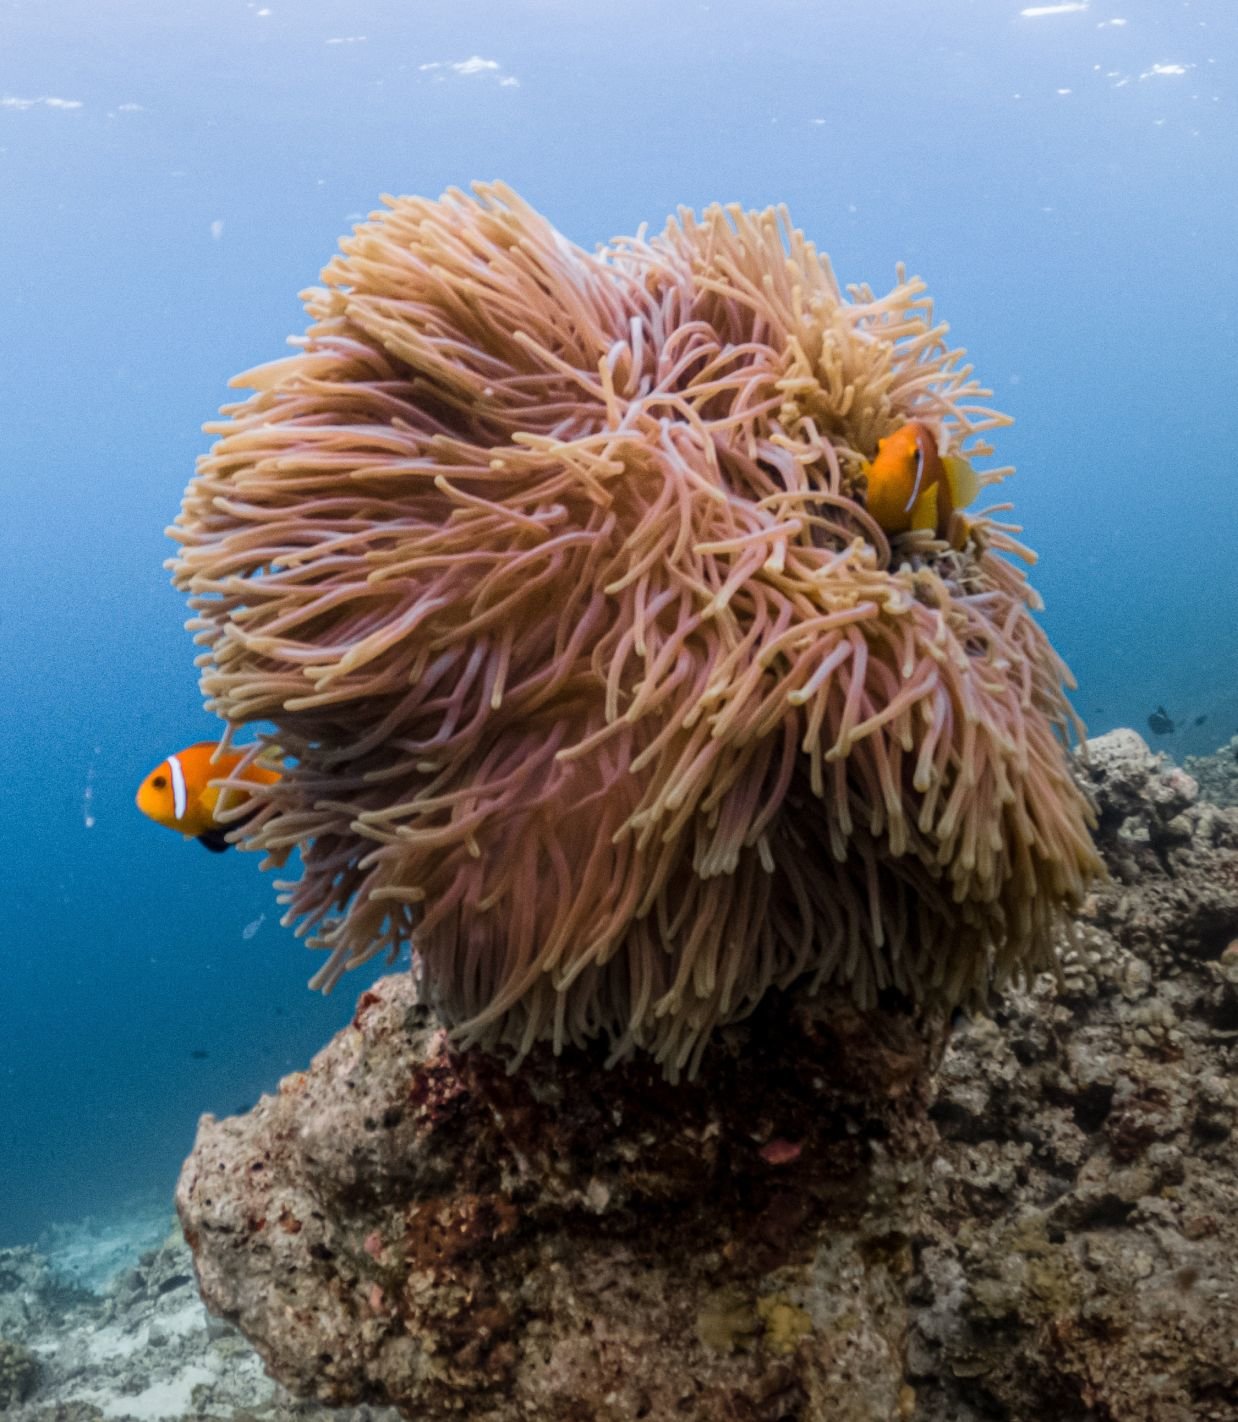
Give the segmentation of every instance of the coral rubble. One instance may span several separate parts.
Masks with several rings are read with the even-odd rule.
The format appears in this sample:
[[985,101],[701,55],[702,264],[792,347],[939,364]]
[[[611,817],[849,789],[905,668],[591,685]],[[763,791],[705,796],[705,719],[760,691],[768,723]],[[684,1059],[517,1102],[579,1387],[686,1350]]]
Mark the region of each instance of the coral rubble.
[[[235,1330],[207,1315],[195,1288],[190,1254],[177,1229],[156,1247],[142,1251],[140,1242],[149,1237],[150,1214],[132,1211],[103,1223],[92,1219],[53,1233],[36,1248],[0,1249],[0,1416],[10,1422],[228,1422],[395,1422],[395,1416],[364,1408],[351,1413],[332,1412],[294,1399],[263,1374],[259,1359]],[[158,1216],[164,1236],[174,1223],[166,1206]],[[94,1288],[77,1282],[88,1273]]]
[[38,1375],[38,1364],[35,1355],[23,1345],[12,1340],[0,1337],[0,1411],[6,1412],[25,1399],[33,1389]]

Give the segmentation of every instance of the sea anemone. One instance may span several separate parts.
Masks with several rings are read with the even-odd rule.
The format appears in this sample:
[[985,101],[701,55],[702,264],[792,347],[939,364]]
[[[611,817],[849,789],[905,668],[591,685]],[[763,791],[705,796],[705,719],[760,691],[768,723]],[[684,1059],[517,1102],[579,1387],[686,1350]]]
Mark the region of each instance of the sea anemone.
[[619,238],[590,256],[505,187],[493,184],[431,200],[397,198],[355,230],[305,299],[312,324],[293,355],[235,378],[255,394],[225,409],[175,523],[174,582],[191,596],[206,705],[230,724],[270,723],[287,769],[239,835],[278,865],[297,846],[304,872],[285,888],[289,920],[331,955],[314,982],[329,988],[345,969],[410,943],[422,993],[465,1042],[516,1049],[607,1039],[614,1058],[647,1049],[672,1073],[693,1069],[713,1028],[749,1012],[771,987],[845,985],[864,1006],[889,987],[918,1003],[978,1000],[997,982],[1051,965],[1055,927],[1097,867],[1086,804],[1068,772],[1068,673],[1039,628],[1011,528],[980,513],[947,540],[926,532],[891,540],[864,507],[864,468],[879,439],[912,418],[935,430],[943,451],[986,455],[982,433],[1001,425],[915,280],[841,292],[828,263],[779,210],[680,212],[657,237]]

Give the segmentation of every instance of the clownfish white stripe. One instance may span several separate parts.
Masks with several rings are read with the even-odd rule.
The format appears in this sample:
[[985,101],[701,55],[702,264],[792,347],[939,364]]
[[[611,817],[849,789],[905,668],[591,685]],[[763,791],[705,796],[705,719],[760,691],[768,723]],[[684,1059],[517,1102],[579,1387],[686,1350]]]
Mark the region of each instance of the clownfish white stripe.
[[920,494],[924,475],[925,463],[924,449],[917,442],[916,455],[916,472],[913,486],[903,512],[911,512]]
[[174,755],[168,758],[168,763],[171,773],[175,817],[179,820],[183,818],[187,809],[187,790],[184,772],[178,757]]

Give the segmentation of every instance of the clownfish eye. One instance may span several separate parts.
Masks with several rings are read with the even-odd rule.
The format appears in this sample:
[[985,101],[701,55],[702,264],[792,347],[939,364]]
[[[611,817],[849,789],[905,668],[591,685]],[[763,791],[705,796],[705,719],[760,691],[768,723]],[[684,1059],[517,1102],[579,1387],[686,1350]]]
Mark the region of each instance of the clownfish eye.
[[166,787],[167,783],[166,778],[161,775],[157,775],[152,778],[151,785],[156,789],[162,789]]

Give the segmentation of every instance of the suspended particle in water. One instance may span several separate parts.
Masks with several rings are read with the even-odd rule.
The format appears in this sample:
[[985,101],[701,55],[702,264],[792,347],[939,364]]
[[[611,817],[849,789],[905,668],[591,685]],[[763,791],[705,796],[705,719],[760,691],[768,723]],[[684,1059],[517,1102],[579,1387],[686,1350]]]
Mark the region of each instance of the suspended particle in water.
[[94,746],[92,758],[88,768],[82,799],[82,812],[84,828],[92,829],[97,822],[93,811],[93,783],[95,772],[95,759],[101,752],[101,746]]

